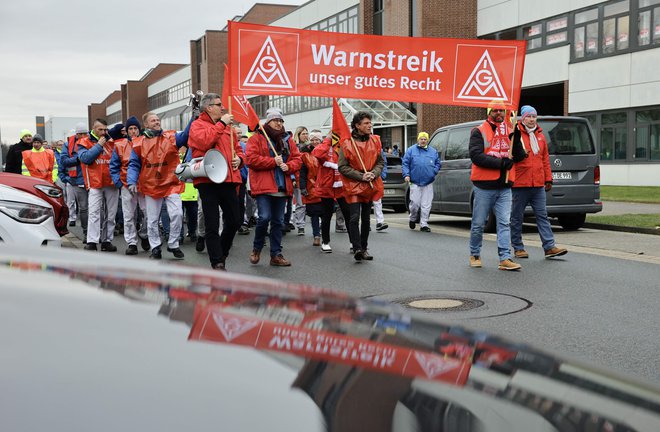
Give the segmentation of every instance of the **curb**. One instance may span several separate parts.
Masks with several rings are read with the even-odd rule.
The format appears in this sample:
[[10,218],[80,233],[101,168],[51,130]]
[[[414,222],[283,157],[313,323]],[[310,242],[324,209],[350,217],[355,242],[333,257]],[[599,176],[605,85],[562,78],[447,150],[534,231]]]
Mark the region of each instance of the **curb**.
[[584,228],[592,228],[596,229],[613,231],[622,232],[626,232],[642,234],[660,235],[660,228],[656,229],[646,228],[632,227],[611,225],[605,224],[585,222],[583,225]]

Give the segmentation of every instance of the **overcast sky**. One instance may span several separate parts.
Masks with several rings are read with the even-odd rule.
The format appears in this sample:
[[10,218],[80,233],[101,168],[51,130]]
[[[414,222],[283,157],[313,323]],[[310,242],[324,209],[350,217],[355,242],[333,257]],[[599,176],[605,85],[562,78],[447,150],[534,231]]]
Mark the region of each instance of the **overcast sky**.
[[[189,41],[200,38],[206,29],[221,30],[229,18],[246,13],[255,2],[242,0],[162,0],[158,1],[122,0],[99,2],[83,0],[0,0],[0,129],[3,142],[17,143],[19,130],[26,128],[34,132],[36,115],[63,117],[86,117],[88,104],[101,101],[128,80],[137,80],[158,63],[190,63]],[[307,0],[259,0],[259,2],[300,5]]]

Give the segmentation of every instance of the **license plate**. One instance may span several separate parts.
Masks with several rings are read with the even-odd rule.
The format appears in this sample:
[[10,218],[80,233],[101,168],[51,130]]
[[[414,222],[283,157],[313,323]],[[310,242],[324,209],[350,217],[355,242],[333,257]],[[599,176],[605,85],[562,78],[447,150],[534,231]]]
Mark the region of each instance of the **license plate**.
[[384,189],[384,194],[387,195],[392,195],[396,194],[396,190],[392,189]]
[[572,178],[572,173],[570,172],[553,172],[552,175],[553,180],[571,180]]

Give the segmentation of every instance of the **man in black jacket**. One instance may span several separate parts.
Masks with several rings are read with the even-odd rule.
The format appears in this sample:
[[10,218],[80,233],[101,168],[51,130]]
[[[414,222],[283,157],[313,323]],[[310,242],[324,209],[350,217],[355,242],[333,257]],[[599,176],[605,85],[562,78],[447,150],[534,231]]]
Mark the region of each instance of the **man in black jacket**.
[[16,174],[22,174],[22,164],[23,160],[22,155],[23,151],[32,149],[32,134],[29,130],[25,129],[20,131],[20,141],[9,148],[5,167],[5,172],[15,173]]

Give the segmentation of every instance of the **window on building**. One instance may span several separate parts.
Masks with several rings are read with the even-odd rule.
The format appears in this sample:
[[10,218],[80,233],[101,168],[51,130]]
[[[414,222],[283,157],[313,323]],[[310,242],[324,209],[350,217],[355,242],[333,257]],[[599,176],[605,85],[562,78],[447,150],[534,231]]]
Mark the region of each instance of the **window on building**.
[[610,54],[620,50],[628,48],[629,34],[629,0],[625,0],[603,6],[603,16],[602,39],[601,41],[603,54]]
[[111,126],[122,121],[122,115],[121,110],[107,115],[106,118],[107,123]]
[[384,22],[383,13],[384,13],[383,6],[383,0],[373,0],[374,7],[373,8],[374,11],[373,16],[373,35],[382,35],[383,33]]
[[574,19],[575,24],[574,35],[574,58],[592,57],[598,54],[598,29],[599,25],[598,20],[598,8],[594,8],[589,10],[581,12],[575,14]]
[[627,112],[616,112],[612,113],[602,114],[600,134],[601,142],[601,159],[610,161],[615,160],[627,160],[627,137],[628,133],[627,120]]
[[192,91],[191,79],[153,95],[148,98],[148,109],[153,110],[184,99],[188,98]]
[[660,0],[639,0],[638,25],[638,36],[637,41],[639,46],[641,47],[660,43]]
[[640,161],[648,160],[655,161],[660,161],[660,109],[652,109],[650,110],[643,110],[635,112],[635,160]]

